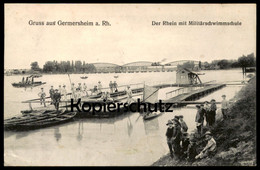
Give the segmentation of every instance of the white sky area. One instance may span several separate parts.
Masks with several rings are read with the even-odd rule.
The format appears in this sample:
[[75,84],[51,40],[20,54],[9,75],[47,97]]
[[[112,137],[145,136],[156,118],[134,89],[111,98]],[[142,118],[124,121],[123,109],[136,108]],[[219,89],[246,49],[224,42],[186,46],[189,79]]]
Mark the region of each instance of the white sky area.
[[[54,61],[81,60],[87,63],[102,62],[108,62],[122,65],[130,62],[141,61],[148,61],[157,62],[165,60],[165,63],[180,60],[197,60],[210,62],[219,59],[236,59],[241,56],[256,52],[256,4],[227,4],[223,5],[217,4],[206,4],[202,5],[184,4],[100,4],[5,4],[5,40],[4,63],[5,69],[24,68],[30,68],[31,62],[38,61],[41,68],[46,61]],[[241,21],[243,26],[152,26],[152,21],[173,21],[177,22],[186,21],[218,21],[222,22]],[[112,26],[35,26],[28,25],[29,20],[38,21],[56,21],[61,20],[65,22],[76,21],[100,22],[104,20],[110,22]]]

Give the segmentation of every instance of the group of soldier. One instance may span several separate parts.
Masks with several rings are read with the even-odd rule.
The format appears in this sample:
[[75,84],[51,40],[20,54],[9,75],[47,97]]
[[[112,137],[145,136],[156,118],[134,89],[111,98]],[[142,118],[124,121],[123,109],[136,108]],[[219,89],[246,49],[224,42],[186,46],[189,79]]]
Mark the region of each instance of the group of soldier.
[[[212,127],[215,123],[216,117],[216,111],[217,109],[216,102],[213,98],[210,103],[207,101],[200,105],[196,105],[197,109],[197,112],[195,120],[196,121],[197,133],[199,137],[204,137],[207,142],[206,146],[199,152],[199,148],[194,134],[188,134],[187,132],[188,128],[184,120],[182,115],[173,117],[175,118],[168,121],[167,125],[168,127],[166,132],[167,142],[170,152],[170,156],[181,160],[185,159],[189,161],[195,161],[195,160],[213,156],[216,152],[217,147],[216,146],[216,142],[211,132],[210,131]],[[229,104],[226,99],[226,95],[222,95],[221,109],[223,117],[223,119],[227,119],[227,112]],[[203,135],[204,120],[206,120],[206,129],[209,129]]]

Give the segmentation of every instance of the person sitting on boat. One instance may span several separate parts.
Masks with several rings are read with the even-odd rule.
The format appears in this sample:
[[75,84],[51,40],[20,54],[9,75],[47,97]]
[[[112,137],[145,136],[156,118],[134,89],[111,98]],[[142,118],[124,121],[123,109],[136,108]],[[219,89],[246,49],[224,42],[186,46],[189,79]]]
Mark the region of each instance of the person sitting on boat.
[[100,90],[102,89],[102,85],[100,81],[98,83],[98,93],[99,93],[103,92]]
[[118,87],[118,85],[115,80],[113,84],[115,91],[113,92],[118,92],[118,88],[117,90]]
[[132,91],[129,85],[128,84],[126,92],[127,96],[127,103],[130,104],[135,101],[132,97]]
[[53,100],[54,90],[52,85],[51,88],[49,91],[50,96],[51,100],[51,104],[53,104]]
[[55,89],[55,93],[53,95],[53,99],[54,105],[56,109],[57,113],[59,109],[60,98],[61,100],[61,94],[60,94],[58,89]]
[[113,93],[113,84],[111,80],[109,84],[110,92]]
[[41,88],[41,92],[38,93],[38,95],[40,98],[41,106],[43,102],[44,106],[45,108],[46,106],[45,100],[46,94],[44,91],[44,88]]
[[99,100],[98,98],[98,101],[102,101],[105,102],[107,98],[106,95],[105,91],[104,93],[103,91]]

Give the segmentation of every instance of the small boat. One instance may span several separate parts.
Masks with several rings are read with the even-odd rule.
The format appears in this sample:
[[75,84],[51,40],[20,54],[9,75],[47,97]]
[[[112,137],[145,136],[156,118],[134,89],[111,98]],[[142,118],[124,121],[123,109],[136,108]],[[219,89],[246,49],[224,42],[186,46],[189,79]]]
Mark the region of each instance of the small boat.
[[55,110],[47,110],[43,112],[41,111],[34,111],[33,113],[23,114],[24,115],[14,117],[4,120],[4,129],[11,129],[16,128],[17,125],[24,123],[28,123],[37,121],[46,119],[51,118],[58,116],[58,113],[61,114],[62,114],[66,111],[64,110],[59,110],[59,111],[57,114],[57,111]]
[[76,116],[77,112],[70,112],[68,111],[64,113],[51,118],[49,118],[42,120],[34,121],[32,122],[24,123],[17,125],[17,129],[22,130],[29,130],[41,128],[47,127],[51,126],[56,125],[67,122],[72,119]]
[[87,79],[89,77],[87,76],[84,76],[79,78],[83,79]]
[[145,120],[149,120],[159,116],[162,115],[162,112],[154,112],[152,113],[151,113],[147,115],[147,114],[143,116],[144,121]]
[[117,74],[115,77],[114,75],[114,78],[118,78]]
[[39,86],[47,83],[45,82],[37,81],[39,82],[34,82],[29,84],[18,82],[20,83],[12,83],[13,87],[21,88],[26,87],[32,87]]

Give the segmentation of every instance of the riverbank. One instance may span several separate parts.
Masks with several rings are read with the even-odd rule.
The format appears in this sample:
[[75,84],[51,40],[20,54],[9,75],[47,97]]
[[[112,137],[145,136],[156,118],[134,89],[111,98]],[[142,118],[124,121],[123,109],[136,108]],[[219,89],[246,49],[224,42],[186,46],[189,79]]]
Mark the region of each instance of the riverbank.
[[[229,117],[225,120],[218,120],[214,126],[211,131],[213,136],[217,143],[217,153],[211,158],[206,158],[193,162],[189,162],[185,160],[180,160],[172,159],[169,154],[162,157],[157,161],[150,166],[256,166],[256,78],[254,77],[247,86],[243,87],[239,93],[232,99],[234,102],[230,107],[228,113]],[[206,142],[200,142],[204,139],[197,138],[197,143],[201,143],[197,148],[203,148]]]

